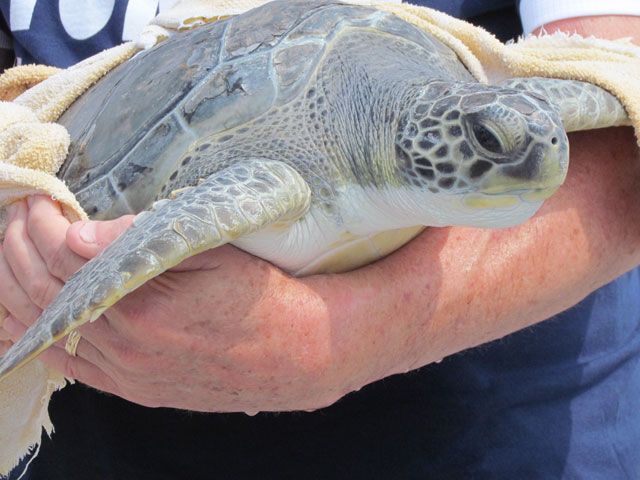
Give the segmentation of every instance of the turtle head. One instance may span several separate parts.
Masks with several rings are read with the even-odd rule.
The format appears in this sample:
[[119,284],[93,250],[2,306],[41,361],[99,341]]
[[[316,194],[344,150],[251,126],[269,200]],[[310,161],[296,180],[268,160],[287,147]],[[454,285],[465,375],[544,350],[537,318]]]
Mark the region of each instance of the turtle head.
[[437,224],[501,227],[517,224],[534,214],[544,200],[557,190],[564,180],[568,166],[568,141],[560,118],[553,107],[542,97],[531,93],[474,83],[460,83],[432,82],[424,88],[400,118],[395,141],[396,158],[402,181],[413,189],[428,193],[428,201],[447,214],[438,216]]

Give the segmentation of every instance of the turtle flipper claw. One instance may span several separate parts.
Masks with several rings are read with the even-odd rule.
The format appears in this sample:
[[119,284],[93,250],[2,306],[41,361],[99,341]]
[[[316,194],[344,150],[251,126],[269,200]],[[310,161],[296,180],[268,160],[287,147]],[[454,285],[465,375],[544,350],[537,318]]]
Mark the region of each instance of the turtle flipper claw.
[[187,258],[256,231],[272,223],[285,220],[294,221],[308,211],[310,200],[310,191],[306,183],[294,169],[280,162],[252,160],[236,164],[212,175],[199,185],[183,193],[175,200],[158,204],[156,209],[139,215],[132,226],[96,257],[89,262],[68,280],[59,294],[45,310],[37,321],[25,334],[0,360],[0,380],[29,361],[78,326],[94,320],[126,294]]

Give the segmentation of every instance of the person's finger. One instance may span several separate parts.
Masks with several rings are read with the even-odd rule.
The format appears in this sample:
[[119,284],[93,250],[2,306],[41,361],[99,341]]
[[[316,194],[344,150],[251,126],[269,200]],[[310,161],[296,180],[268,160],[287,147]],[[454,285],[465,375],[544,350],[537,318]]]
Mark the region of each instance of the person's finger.
[[6,310],[22,322],[27,326],[31,324],[38,318],[41,313],[41,309],[33,302],[19,284],[6,260],[2,245],[0,245],[0,302]]
[[[81,338],[76,351],[76,356],[71,355],[63,348],[66,337],[54,346],[41,353],[38,358],[51,367],[68,377],[104,391],[118,395],[119,390],[115,381],[99,367],[99,363],[106,363],[97,349],[85,338]],[[5,319],[4,328],[10,334],[12,341],[17,341],[27,329],[19,322],[10,316]]]
[[7,334],[2,327],[4,320],[9,314],[8,310],[0,303],[0,340],[7,340],[8,338]]
[[4,355],[10,348],[12,346],[12,342],[7,340],[0,340],[0,355]]
[[66,357],[60,355],[61,352],[68,356],[82,359],[95,366],[103,373],[109,368],[109,362],[95,346],[81,333],[80,338],[77,344],[75,356],[71,355],[65,348],[68,336],[66,336],[50,348],[40,354],[41,359],[52,366],[61,365],[61,360],[63,368]]
[[[123,344],[128,343],[128,340],[115,330],[110,322],[104,315],[93,322],[85,324],[77,330],[83,336],[78,347],[78,355],[83,357],[95,364],[104,370],[108,370],[108,366],[112,363],[108,358],[113,358]],[[64,347],[64,339],[55,344],[60,347]]]
[[54,347],[47,350],[37,357],[50,367],[60,372],[67,377],[103,391],[117,395],[122,396],[116,382],[98,366],[85,358],[88,346],[82,344],[87,341],[81,338],[78,348],[78,356],[69,355],[63,348]]
[[68,354],[64,349],[58,348],[51,348],[41,354],[42,361],[54,369],[63,373],[66,377],[71,378],[98,389],[106,392],[121,396],[120,390],[114,380],[97,366],[79,355],[74,357]]
[[0,303],[0,343],[9,340],[9,335],[7,331],[3,329],[4,320],[8,317],[9,313],[7,309]]
[[[0,328],[5,318],[10,314],[23,325],[24,329],[32,325],[42,313],[41,309],[34,304],[19,285],[4,258],[1,244],[0,247]],[[111,351],[117,342],[118,334],[113,330],[105,317],[101,317],[93,322],[83,327],[85,337],[99,348],[107,352]],[[5,329],[0,329],[0,340],[5,340],[2,333]]]
[[[112,356],[117,353],[125,341],[120,334],[115,331],[105,317],[103,316],[91,323],[83,325],[79,331],[83,338],[83,350],[87,346],[83,356],[86,359],[102,368],[108,365],[102,352],[108,355]],[[15,316],[9,315],[0,324],[1,330],[6,333],[7,338],[16,341],[23,336],[27,329],[33,322],[26,323],[18,320]],[[60,348],[64,348],[66,340],[66,336],[53,345]]]
[[27,226],[28,234],[51,274],[64,282],[87,261],[72,251],[66,244],[66,236],[70,223],[63,215],[59,204],[45,196],[28,197],[29,208]]
[[8,332],[3,328],[4,320],[8,317],[9,313],[7,309],[0,303],[0,343],[6,341],[10,338]]
[[[82,221],[73,223],[67,231],[66,241],[70,249],[77,254],[87,259],[93,258],[133,224],[134,215],[127,215],[117,219],[106,221]],[[169,270],[174,271],[184,271],[210,269],[217,268],[221,263],[220,258],[228,256],[231,251],[234,255],[249,256],[251,255],[241,251],[230,245],[226,245],[186,259],[178,265]]]
[[89,259],[93,258],[130,226],[133,223],[134,215],[127,215],[113,220],[105,221],[88,221],[76,222],[69,227],[66,237],[67,244],[71,250],[80,256]]
[[43,308],[53,300],[62,287],[62,282],[50,274],[45,262],[30,238],[27,229],[27,205],[25,201],[19,201],[12,205],[15,210],[5,232],[5,237],[3,245],[3,252],[7,262],[19,284],[29,297],[38,307]]

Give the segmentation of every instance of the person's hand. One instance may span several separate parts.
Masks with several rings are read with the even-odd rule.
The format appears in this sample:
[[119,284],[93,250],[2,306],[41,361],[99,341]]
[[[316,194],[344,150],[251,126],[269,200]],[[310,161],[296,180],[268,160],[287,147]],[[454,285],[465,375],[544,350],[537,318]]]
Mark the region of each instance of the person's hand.
[[[120,302],[94,323],[80,328],[82,336],[75,358],[68,355],[60,344],[40,356],[45,362],[72,378],[144,405],[173,406],[195,410],[285,410],[293,408],[317,408],[331,403],[345,392],[336,391],[335,382],[322,378],[332,331],[304,313],[316,307],[317,295],[310,295],[303,284],[292,281],[278,269],[232,247],[222,247],[189,259],[176,268],[153,280]],[[133,217],[129,216],[110,222],[79,222],[70,227],[56,203],[45,197],[35,197],[26,202],[15,203],[10,210],[10,222],[0,256],[0,301],[11,313],[3,325],[16,341],[58,292],[66,279],[131,224]]]
[[[350,273],[293,279],[271,265],[227,245],[192,258],[124,298],[93,324],[82,326],[77,358],[69,356],[60,345],[40,357],[69,377],[144,405],[212,411],[240,411],[314,409],[330,404],[348,392],[388,375],[419,367],[466,348],[501,337],[564,310],[600,286],[640,263],[640,211],[637,200],[640,189],[640,156],[630,128],[572,134],[572,163],[567,181],[530,222],[504,231],[460,228],[430,229],[388,258]],[[131,223],[131,216],[111,222],[91,222],[96,232],[85,231],[81,222],[70,227],[54,202],[41,197],[12,207],[12,219],[0,255],[0,302],[11,312],[4,325],[15,341],[55,295],[66,278]]]

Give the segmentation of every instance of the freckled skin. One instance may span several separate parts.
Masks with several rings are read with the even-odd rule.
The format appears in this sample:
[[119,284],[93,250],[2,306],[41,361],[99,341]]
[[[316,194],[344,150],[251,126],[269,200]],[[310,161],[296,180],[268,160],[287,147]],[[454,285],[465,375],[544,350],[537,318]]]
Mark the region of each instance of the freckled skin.
[[[179,35],[119,66],[81,97],[60,119],[73,137],[69,157],[59,174],[93,218],[106,219],[153,209],[138,216],[133,227],[73,276],[35,324],[0,361],[0,378],[29,360],[76,327],[95,318],[129,292],[192,255],[231,242],[254,238],[257,252],[277,265],[304,250],[309,257],[331,254],[331,248],[317,238],[341,236],[369,241],[382,228],[407,228],[407,222],[391,224],[396,217],[410,218],[410,227],[426,225],[439,214],[439,224],[459,224],[459,205],[469,195],[477,195],[474,209],[485,210],[472,224],[493,227],[491,198],[507,193],[555,189],[566,175],[568,147],[563,121],[570,118],[571,126],[584,127],[583,117],[603,112],[604,123],[624,122],[624,113],[601,90],[578,83],[550,84],[541,79],[518,79],[510,86],[478,85],[448,46],[390,14],[372,8],[302,1],[270,3],[262,8]],[[371,208],[371,198],[354,192],[373,192],[403,199],[409,192],[425,196],[391,207]],[[515,197],[508,224],[528,218],[535,209]],[[565,90],[579,91],[584,110],[567,100]],[[428,198],[440,200],[440,212],[428,211]],[[388,246],[365,258],[369,261],[390,252]],[[286,252],[276,249],[284,243],[291,246]],[[539,95],[547,91],[554,103]]]

